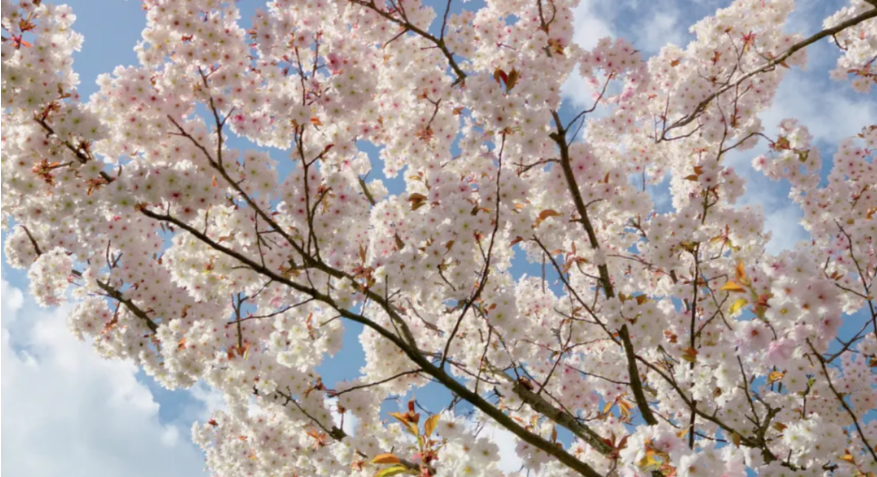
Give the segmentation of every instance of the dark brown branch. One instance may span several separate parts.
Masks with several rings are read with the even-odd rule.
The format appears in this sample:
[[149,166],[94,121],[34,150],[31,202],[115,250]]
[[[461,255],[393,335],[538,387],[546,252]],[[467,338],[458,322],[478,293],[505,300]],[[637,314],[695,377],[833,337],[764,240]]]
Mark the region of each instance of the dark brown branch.
[[[566,136],[567,131],[563,126],[559,115],[556,111],[552,111],[557,131],[550,135],[560,149],[560,162],[567,185],[579,215],[579,219],[585,230],[592,249],[598,250],[600,246],[593,226],[588,215],[587,206],[583,199],[574,175],[570,161],[569,148]],[[643,390],[643,386],[636,364],[636,356],[629,333],[627,323],[620,328],[619,333],[626,356],[631,387],[638,407],[645,421],[650,425],[654,425],[658,423],[651,411]],[[615,296],[607,265],[603,263],[598,266],[601,284],[608,299]]]
[[368,1],[362,0],[348,0],[352,3],[370,9],[382,17],[396,24],[405,29],[414,33],[435,44],[435,45],[447,59],[450,66],[454,72],[457,78],[454,82],[454,85],[464,82],[467,75],[460,67],[454,58],[454,54],[447,47],[443,38],[438,38],[414,25],[404,18],[404,11],[402,19],[396,18],[390,13],[379,8],[373,0]]
[[[424,373],[432,377],[453,393],[464,399],[493,419],[499,425],[505,428],[527,443],[547,453],[566,466],[582,475],[590,477],[602,477],[592,467],[576,458],[557,445],[526,429],[481,396],[473,392],[442,369],[433,364],[418,349],[387,329],[371,320],[338,304],[329,296],[311,287],[300,284],[278,274],[240,253],[214,241],[186,223],[171,216],[154,212],[143,206],[138,206],[140,213],[155,220],[171,223],[192,235],[208,246],[235,259],[258,273],[299,292],[307,294],[332,307],[343,317],[363,325],[373,330],[399,348],[408,358],[422,369]],[[378,303],[394,322],[400,323],[405,331],[407,327],[395,308],[382,297],[370,290],[363,290],[369,299]]]
[[421,370],[409,370],[411,371],[406,371],[385,379],[367,384],[359,385],[337,392],[328,393],[330,397],[337,397],[353,391],[364,389],[380,385],[397,379],[404,376],[421,373]]
[[586,442],[592,447],[603,455],[608,455],[614,450],[594,430],[576,420],[574,416],[555,407],[538,394],[530,390],[519,381],[500,370],[495,370],[494,374],[508,381],[513,383],[512,389],[518,397],[535,411],[568,430],[576,436]]
[[96,284],[112,298],[125,305],[128,310],[137,317],[141,319],[153,333],[156,333],[158,327],[156,323],[150,319],[146,312],[133,303],[131,299],[127,298],[118,290],[106,283],[96,280]]
[[[116,299],[119,303],[124,304],[129,311],[137,317],[141,319],[153,333],[156,333],[158,327],[156,323],[150,319],[146,312],[133,303],[130,299],[126,299],[120,291],[106,283],[96,280],[96,284],[110,297]],[[31,242],[38,257],[43,254],[35,238],[26,226],[20,225],[25,232]],[[82,279],[83,273],[74,269],[69,273]]]
[[[66,140],[62,140],[57,135],[52,127],[47,123],[45,119],[35,118],[36,122],[41,125],[48,135],[57,137],[62,144],[75,155],[80,163],[84,164],[94,159],[87,154]],[[112,183],[115,179],[104,171],[100,171],[99,174],[106,184]]]

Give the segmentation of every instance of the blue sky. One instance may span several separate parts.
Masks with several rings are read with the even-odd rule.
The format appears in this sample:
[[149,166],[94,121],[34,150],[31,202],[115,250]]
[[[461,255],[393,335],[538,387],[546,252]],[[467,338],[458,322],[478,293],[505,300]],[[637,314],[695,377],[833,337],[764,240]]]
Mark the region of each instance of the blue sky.
[[[189,428],[194,420],[203,420],[209,409],[220,405],[216,395],[200,385],[189,391],[167,392],[127,363],[101,361],[87,344],[77,342],[67,330],[64,317],[68,309],[41,310],[27,296],[27,274],[10,268],[2,261],[2,349],[3,431],[8,437],[2,449],[3,472],[10,477],[71,476],[205,476],[201,452],[190,443]],[[830,81],[826,75],[837,57],[833,47],[824,42],[811,47],[808,71],[792,71],[778,94],[776,105],[763,116],[770,133],[783,117],[796,117],[811,128],[828,166],[837,141],[856,132],[864,125],[877,123],[877,101],[863,101],[851,94],[846,85]],[[728,2],[704,0],[677,2],[666,0],[583,0],[576,12],[576,40],[582,47],[593,47],[601,36],[625,36],[648,57],[669,41],[683,46],[692,38],[687,27]],[[85,98],[96,91],[96,75],[111,72],[115,66],[136,64],[134,49],[146,20],[138,0],[68,0],[78,18],[73,28],[85,35],[83,50],[75,55],[74,69],[81,75],[80,91]],[[772,252],[791,247],[807,234],[796,222],[801,213],[787,200],[788,188],[747,170],[749,162],[758,152],[749,151],[732,159],[750,182],[744,202],[764,203],[774,239],[770,246]],[[326,383],[357,376],[363,359],[356,327],[348,326],[344,351],[323,368]],[[806,33],[820,30],[821,20],[845,4],[838,0],[803,0],[793,16],[790,29]],[[570,107],[590,102],[580,79],[572,78],[563,88]],[[437,410],[450,401],[448,394],[430,389],[417,395],[426,407]],[[239,0],[245,27],[252,12],[265,2],[258,0]],[[539,267],[517,259],[512,274],[539,274]],[[659,186],[652,191],[658,199],[667,193]],[[466,8],[476,8],[480,1],[466,3]],[[247,147],[240,140],[231,147]]]

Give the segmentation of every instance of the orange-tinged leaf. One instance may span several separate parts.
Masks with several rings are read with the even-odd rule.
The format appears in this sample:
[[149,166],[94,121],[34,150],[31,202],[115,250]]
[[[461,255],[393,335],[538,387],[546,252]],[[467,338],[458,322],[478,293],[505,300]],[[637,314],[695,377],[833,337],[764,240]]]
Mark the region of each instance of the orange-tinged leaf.
[[400,421],[404,426],[407,431],[413,435],[417,436],[419,434],[416,425],[410,421],[407,414],[397,413],[399,412],[390,413],[390,415]]
[[682,59],[680,58],[678,58],[671,61],[670,64],[671,67],[675,67],[679,65],[680,64]]
[[391,416],[401,421],[406,424],[408,424],[409,423],[407,415],[405,414],[400,413],[396,412],[391,412],[390,415]]
[[316,126],[322,126],[323,124],[318,117],[311,117],[310,120],[311,123]]
[[637,465],[642,471],[648,473],[660,469],[663,464],[662,462],[656,459],[653,453],[647,453],[646,457],[640,460]]
[[791,148],[790,142],[787,138],[783,136],[779,136],[776,142],[771,146],[777,150],[787,150]]
[[371,464],[400,464],[401,462],[399,458],[394,455],[390,453],[384,453],[386,454],[381,454],[372,459]]
[[518,79],[520,78],[520,75],[514,67],[508,75],[506,83],[508,93],[513,89],[516,84]]
[[694,174],[692,174],[682,178],[685,180],[697,182],[699,178],[698,175]]
[[731,305],[730,310],[730,314],[733,315],[739,311],[748,304],[747,300],[743,298],[739,298]]
[[623,406],[619,406],[620,414],[621,412],[621,417],[623,421],[629,421],[631,417],[630,409]]
[[546,210],[543,210],[539,215],[535,223],[534,224],[534,228],[536,228],[545,220],[550,217],[556,217],[561,215],[557,211],[550,209]]
[[742,261],[738,261],[735,269],[735,273],[736,281],[744,285],[749,285],[749,280],[746,275],[745,270],[745,266]]
[[696,349],[689,347],[684,352],[682,356],[681,355],[682,359],[690,363],[694,363],[698,354],[698,352]]
[[440,414],[434,414],[427,419],[424,425],[424,432],[427,437],[431,436],[436,428],[440,419]]
[[739,284],[733,281],[729,281],[719,289],[723,291],[736,292],[745,292],[745,288]]
[[771,384],[782,380],[784,376],[785,373],[780,371],[773,371],[769,373],[768,379],[768,383]]
[[111,332],[118,324],[118,317],[116,314],[111,320],[107,322],[101,334],[105,334]]
[[396,466],[390,467],[383,469],[377,473],[375,477],[393,477],[400,474],[408,472],[409,470],[408,468],[402,465],[398,465]]
[[416,210],[418,209],[427,203],[427,197],[421,194],[417,193],[413,193],[409,195],[408,200],[411,204],[412,210]]
[[549,217],[559,216],[560,214],[557,212],[553,210],[549,209],[550,210],[545,210],[541,212],[540,211],[539,217],[542,221]]
[[497,68],[494,73],[494,78],[497,83],[508,83],[508,75],[501,69]]

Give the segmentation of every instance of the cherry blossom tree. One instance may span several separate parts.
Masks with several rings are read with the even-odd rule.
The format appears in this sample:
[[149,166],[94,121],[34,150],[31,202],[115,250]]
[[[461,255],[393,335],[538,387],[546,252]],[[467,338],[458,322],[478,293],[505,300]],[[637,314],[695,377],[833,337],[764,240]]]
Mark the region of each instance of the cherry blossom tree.
[[[223,394],[228,408],[192,429],[215,475],[288,476],[501,475],[496,444],[478,432],[483,423],[512,433],[524,466],[519,475],[860,475],[877,474],[877,216],[877,125],[864,124],[839,145],[826,180],[819,180],[823,162],[808,130],[791,117],[769,136],[758,115],[768,108],[787,70],[805,66],[807,47],[819,41],[835,44],[840,58],[830,76],[867,95],[877,81],[877,0],[857,0],[828,18],[821,32],[786,33],[792,0],[740,0],[693,25],[694,40],[684,48],[670,44],[648,60],[625,39],[604,39],[590,52],[573,43],[575,0],[489,0],[479,9],[409,0],[271,0],[246,29],[232,0],[143,0],[147,24],[136,50],[140,64],[99,76],[99,92],[81,99],[70,55],[82,44],[71,9],[34,0],[2,0],[2,209],[8,263],[28,271],[33,297],[46,307],[74,300],[68,327],[107,358],[130,360],[171,390],[204,381]],[[767,153],[749,159],[767,178],[788,183],[811,239],[791,251],[769,255],[762,209],[737,204],[747,185],[725,158],[767,145]],[[360,323],[365,362],[356,380],[325,383],[317,368],[340,349],[345,326]],[[414,399],[403,412],[382,412],[383,400],[429,386],[445,388],[453,399],[445,409],[422,409]],[[592,106],[561,115],[561,85],[576,73],[595,91]],[[659,214],[647,189],[669,177],[673,209]],[[541,276],[516,276],[510,269],[515,252],[544,267]],[[847,338],[837,332],[845,321],[860,330]],[[352,432],[335,421],[356,421]]]

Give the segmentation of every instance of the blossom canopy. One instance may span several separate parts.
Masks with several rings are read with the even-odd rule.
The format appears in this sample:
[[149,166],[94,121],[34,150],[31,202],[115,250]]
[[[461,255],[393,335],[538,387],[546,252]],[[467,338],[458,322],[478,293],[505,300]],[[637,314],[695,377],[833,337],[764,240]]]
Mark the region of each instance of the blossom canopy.
[[[80,98],[71,55],[83,43],[70,8],[36,0],[2,1],[2,217],[9,265],[28,270],[32,294],[43,307],[73,301],[69,329],[107,358],[130,360],[170,390],[204,381],[222,394],[228,406],[191,430],[214,474],[226,476],[544,476],[877,475],[877,166],[877,125],[863,124],[838,146],[826,177],[812,133],[795,118],[784,119],[772,135],[761,121],[787,71],[805,66],[808,46],[821,41],[836,45],[839,57],[830,77],[867,98],[877,81],[877,0],[855,0],[828,18],[819,32],[787,32],[792,0],[737,0],[694,25],[688,46],[667,45],[649,59],[627,40],[606,38],[588,51],[573,42],[575,0],[488,0],[478,9],[417,0],[271,0],[245,28],[234,0],[143,0],[147,24],[136,50],[140,63],[101,75],[91,98]],[[789,185],[811,239],[779,254],[768,253],[763,209],[740,203],[747,182],[727,161],[730,154],[747,154],[758,173]],[[325,382],[319,367],[344,346],[344,329],[360,325],[364,364],[355,380]],[[443,387],[453,399],[445,409],[425,409],[414,398],[398,412],[387,413],[383,401],[429,387]],[[479,431],[485,425],[512,434],[524,466],[518,473],[501,471],[497,444]],[[593,92],[592,104],[578,109],[563,100],[561,86],[578,74]],[[659,212],[649,189],[669,178],[672,208]],[[544,269],[540,277],[512,272],[516,252]],[[838,335],[845,321],[859,330],[851,337]]]

